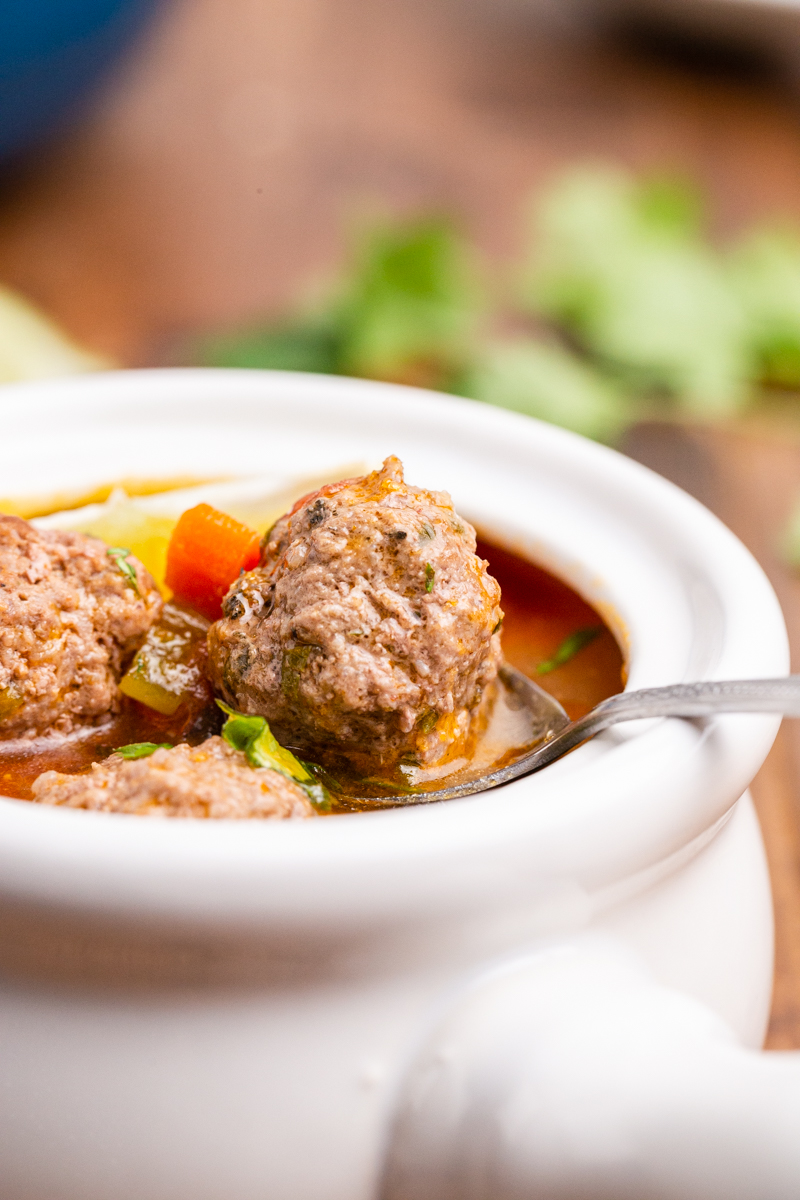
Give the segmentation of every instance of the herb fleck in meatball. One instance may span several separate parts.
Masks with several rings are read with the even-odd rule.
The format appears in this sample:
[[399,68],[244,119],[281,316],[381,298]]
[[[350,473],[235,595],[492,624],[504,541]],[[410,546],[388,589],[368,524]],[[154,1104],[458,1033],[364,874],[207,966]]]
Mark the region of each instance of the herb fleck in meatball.
[[274,526],[264,541],[261,566],[241,576],[224,599],[223,618],[209,630],[209,670],[215,686],[236,709],[265,716],[281,740],[312,755],[333,748],[359,763],[367,758],[386,765],[405,755],[424,765],[438,761],[466,734],[486,688],[496,676],[500,658],[500,588],[475,553],[475,530],[455,513],[449,495],[406,485],[400,460],[390,456],[381,469],[365,477],[327,486],[302,500]]
[[0,738],[31,737],[50,732],[65,734],[114,710],[118,703],[118,679],[162,609],[162,599],[146,569],[132,557],[113,556],[103,542],[76,532],[40,531],[18,517],[0,515]]
[[244,754],[229,745],[216,735],[196,747],[180,744],[170,749],[159,749],[147,758],[128,760],[115,754],[86,774],[72,775],[49,771],[39,776],[33,784],[33,800],[40,803],[72,808],[150,816],[231,819],[308,817],[316,812],[301,788],[275,770],[250,768]]

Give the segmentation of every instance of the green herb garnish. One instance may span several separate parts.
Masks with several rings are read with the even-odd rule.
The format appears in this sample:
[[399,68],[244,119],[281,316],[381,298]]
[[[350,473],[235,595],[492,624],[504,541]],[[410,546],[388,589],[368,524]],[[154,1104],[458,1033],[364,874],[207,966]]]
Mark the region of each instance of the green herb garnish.
[[423,522],[419,536],[419,541],[433,540],[436,535],[436,529],[428,522]]
[[311,312],[301,310],[272,328],[246,330],[237,336],[218,338],[200,347],[202,359],[207,365],[311,371],[421,381],[450,387],[471,349],[484,303],[470,247],[448,222],[433,217],[395,223],[382,223],[364,230],[354,246],[347,272]]
[[203,363],[216,366],[261,367],[361,376],[435,387],[550,422],[602,441],[617,443],[633,422],[683,413],[704,419],[720,419],[768,401],[762,386],[800,390],[800,230],[781,223],[758,224],[731,244],[718,246],[709,236],[702,198],[690,181],[662,176],[640,177],[603,163],[570,168],[538,194],[526,248],[512,278],[486,286],[472,248],[450,223],[434,217],[378,223],[358,237],[343,273],[311,308],[302,305],[273,325],[215,339],[198,348]]
[[167,743],[139,742],[116,748],[114,752],[124,759],[133,760],[148,757],[153,754],[159,749],[172,749],[171,744]]
[[[705,417],[729,416],[748,404],[747,384],[754,366],[748,315],[724,258],[713,247],[705,234],[702,205],[690,184],[662,178],[637,179],[618,169],[581,167],[564,174],[539,202],[535,238],[523,284],[524,300],[538,316],[558,322],[584,348],[603,373],[624,382],[641,396],[669,396],[683,411]],[[762,263],[749,270],[742,264],[740,290],[752,292],[751,280],[763,278]]]
[[266,720],[262,716],[242,714],[217,699],[217,704],[228,717],[222,730],[222,737],[233,748],[244,753],[251,767],[271,769],[294,781],[304,790],[318,811],[330,811],[330,797],[326,787],[315,780],[309,769],[296,758],[292,752],[280,745],[274,737]]
[[121,547],[110,547],[107,551],[108,556],[112,558],[121,572],[137,595],[141,595],[135,569],[128,560],[132,553],[129,548]]
[[430,563],[426,563],[425,568],[425,591],[430,594],[433,590],[435,577],[435,571]]
[[409,794],[414,793],[416,789],[408,783],[389,780],[376,776],[368,776],[361,779],[360,783],[396,793]]
[[620,381],[602,372],[564,347],[544,343],[525,336],[513,336],[495,340],[482,348],[471,371],[464,379],[461,392],[489,404],[510,409],[538,419],[555,423],[597,440],[614,443],[642,409],[641,401]]
[[430,732],[435,726],[439,718],[439,713],[434,709],[428,709],[423,714],[419,721],[418,727],[421,733],[426,734]]
[[281,688],[289,699],[296,701],[299,697],[299,692],[301,676],[307,665],[310,657],[316,647],[309,644],[300,644],[284,652],[282,660],[281,681]]
[[539,664],[536,670],[539,675],[548,673],[568,663],[573,657],[594,640],[602,631],[601,625],[577,630],[566,638],[557,649],[551,658]]
[[330,792],[340,794],[343,792],[343,788],[339,781],[324,768],[320,764],[298,759],[302,766],[321,784]]

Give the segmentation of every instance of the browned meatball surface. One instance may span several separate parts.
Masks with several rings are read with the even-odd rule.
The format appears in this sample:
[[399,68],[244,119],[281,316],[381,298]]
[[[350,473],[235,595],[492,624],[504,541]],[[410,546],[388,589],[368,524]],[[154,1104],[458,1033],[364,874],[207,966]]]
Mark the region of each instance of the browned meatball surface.
[[209,630],[209,669],[216,688],[239,710],[266,716],[280,740],[311,754],[331,746],[358,761],[366,755],[384,765],[404,754],[422,764],[435,763],[466,734],[486,686],[496,677],[499,661],[500,588],[475,553],[475,530],[455,513],[449,494],[406,485],[401,462],[392,456],[373,474],[325,487],[302,501],[266,535],[260,567],[240,577],[225,599],[222,618]]
[[118,702],[117,681],[163,607],[161,597],[146,569],[132,557],[124,560],[135,574],[135,585],[101,541],[76,532],[40,531],[17,517],[0,515],[0,738],[31,737],[51,732],[64,735],[114,709]]
[[33,786],[33,801],[50,805],[98,811],[165,817],[234,819],[307,817],[315,814],[315,810],[301,788],[277,771],[250,767],[244,754],[228,745],[222,738],[214,736],[195,748],[181,743],[170,749],[159,749],[147,758],[129,761],[115,754],[86,774],[72,775],[49,771],[39,776]]

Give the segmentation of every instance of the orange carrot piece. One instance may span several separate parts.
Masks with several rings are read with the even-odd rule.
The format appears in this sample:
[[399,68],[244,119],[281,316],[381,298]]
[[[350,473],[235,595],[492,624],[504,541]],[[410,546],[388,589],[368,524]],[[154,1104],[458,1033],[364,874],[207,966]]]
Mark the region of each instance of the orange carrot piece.
[[220,618],[222,600],[231,585],[242,571],[250,570],[258,564],[260,553],[258,533],[228,515],[205,504],[200,504],[182,514],[174,529],[168,546],[165,582],[178,599],[194,608],[212,621]]

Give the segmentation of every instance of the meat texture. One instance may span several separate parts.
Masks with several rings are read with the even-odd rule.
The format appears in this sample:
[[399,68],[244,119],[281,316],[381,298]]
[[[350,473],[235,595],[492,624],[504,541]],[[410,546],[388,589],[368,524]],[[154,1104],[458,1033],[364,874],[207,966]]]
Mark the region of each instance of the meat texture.
[[328,486],[300,501],[264,538],[261,566],[241,576],[226,596],[222,618],[209,631],[209,669],[216,688],[239,710],[266,716],[280,740],[313,756],[333,747],[355,763],[390,764],[401,757],[426,765],[439,761],[464,738],[499,665],[500,588],[475,553],[475,530],[457,515],[448,494],[406,485],[400,460],[390,456],[379,472]]
[[112,554],[102,541],[76,532],[40,531],[17,517],[0,515],[0,738],[31,737],[47,733],[67,734],[117,708],[118,680],[163,607],[161,597],[149,573],[135,558]]
[[89,810],[161,817],[236,819],[308,817],[316,812],[303,790],[289,779],[274,770],[250,767],[244,754],[232,748],[221,737],[213,736],[195,748],[183,743],[168,749],[159,749],[147,758],[128,760],[115,754],[85,774],[71,775],[48,771],[39,776],[33,784],[33,800],[43,804]]

